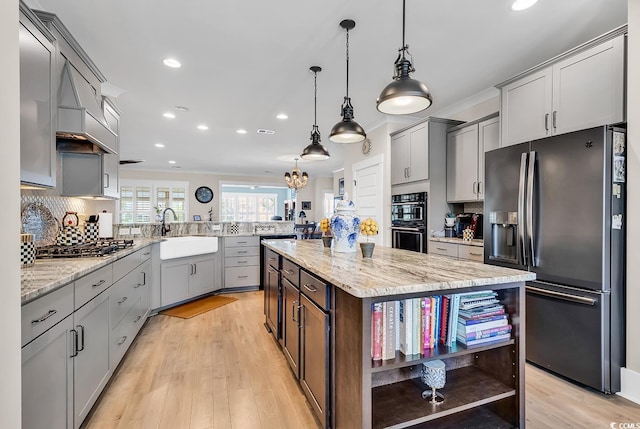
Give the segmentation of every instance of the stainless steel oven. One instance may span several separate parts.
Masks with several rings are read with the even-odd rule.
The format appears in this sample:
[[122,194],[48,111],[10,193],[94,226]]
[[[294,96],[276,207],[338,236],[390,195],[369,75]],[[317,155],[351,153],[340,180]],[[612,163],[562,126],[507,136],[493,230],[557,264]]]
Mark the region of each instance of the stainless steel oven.
[[392,233],[392,247],[402,249],[425,253],[427,252],[426,226],[427,222],[427,207],[428,197],[426,192],[392,195],[392,225],[391,229]]

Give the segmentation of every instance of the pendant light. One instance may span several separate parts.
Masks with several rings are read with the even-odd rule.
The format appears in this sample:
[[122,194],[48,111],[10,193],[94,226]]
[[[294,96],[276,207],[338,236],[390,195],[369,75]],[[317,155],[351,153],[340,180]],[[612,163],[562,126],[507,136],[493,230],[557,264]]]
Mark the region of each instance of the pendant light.
[[349,31],[355,27],[355,21],[350,19],[346,19],[340,22],[340,26],[346,30],[346,95],[341,108],[342,112],[342,120],[333,127],[330,133],[329,139],[335,143],[357,143],[361,142],[366,138],[366,134],[363,128],[357,122],[353,120],[354,116],[354,110],[350,100],[348,91],[349,87]]
[[377,100],[377,108],[380,112],[388,114],[409,114],[418,112],[427,109],[432,103],[432,97],[426,85],[419,81],[409,77],[409,74],[415,71],[410,60],[406,58],[405,54],[412,58],[405,43],[405,24],[406,16],[405,9],[407,0],[403,0],[402,44],[397,58],[394,65],[395,69],[395,74],[392,82],[383,89]]
[[309,69],[314,73],[314,124],[311,133],[310,140],[313,142],[306,147],[300,157],[307,160],[324,160],[329,158],[329,153],[325,146],[320,143],[320,133],[317,124],[317,73],[323,70],[318,66],[313,66]]

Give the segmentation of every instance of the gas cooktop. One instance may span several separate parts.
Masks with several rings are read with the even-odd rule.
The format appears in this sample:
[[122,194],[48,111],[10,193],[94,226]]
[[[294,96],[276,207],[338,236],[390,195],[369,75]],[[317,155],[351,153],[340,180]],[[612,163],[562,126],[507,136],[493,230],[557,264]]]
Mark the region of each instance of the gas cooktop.
[[102,240],[95,242],[91,242],[72,245],[50,245],[36,248],[36,259],[49,258],[63,258],[86,257],[93,257],[109,255],[123,249],[133,246],[133,240]]

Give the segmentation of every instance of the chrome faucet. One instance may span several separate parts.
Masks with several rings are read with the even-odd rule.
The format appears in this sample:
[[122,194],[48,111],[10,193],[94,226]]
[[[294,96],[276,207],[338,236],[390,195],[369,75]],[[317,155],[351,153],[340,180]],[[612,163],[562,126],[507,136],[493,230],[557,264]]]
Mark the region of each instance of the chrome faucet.
[[170,225],[167,225],[165,221],[166,213],[167,211],[171,211],[172,215],[173,213],[174,222],[177,218],[175,211],[171,208],[165,208],[162,213],[161,235],[165,237],[167,232],[171,231]]

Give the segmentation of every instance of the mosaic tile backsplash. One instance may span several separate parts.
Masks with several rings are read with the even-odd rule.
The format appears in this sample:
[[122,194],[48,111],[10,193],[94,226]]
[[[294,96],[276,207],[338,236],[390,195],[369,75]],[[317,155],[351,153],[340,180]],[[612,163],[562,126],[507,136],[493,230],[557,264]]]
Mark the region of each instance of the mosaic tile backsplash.
[[71,211],[76,212],[80,215],[86,213],[88,209],[86,200],[78,198],[42,195],[42,191],[37,191],[37,193],[27,190],[23,190],[21,193],[21,212],[27,204],[36,203],[40,203],[49,208],[56,219],[61,220],[67,211]]

